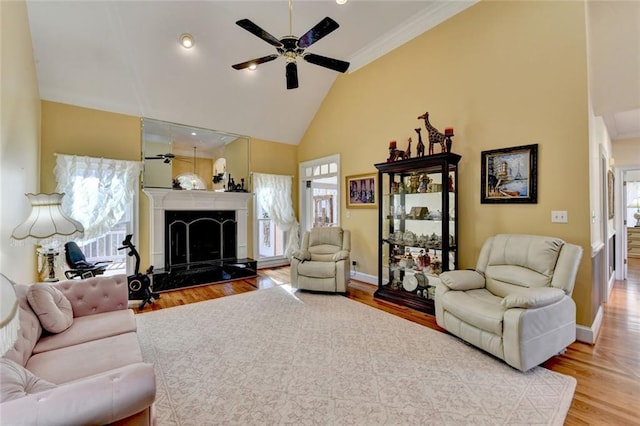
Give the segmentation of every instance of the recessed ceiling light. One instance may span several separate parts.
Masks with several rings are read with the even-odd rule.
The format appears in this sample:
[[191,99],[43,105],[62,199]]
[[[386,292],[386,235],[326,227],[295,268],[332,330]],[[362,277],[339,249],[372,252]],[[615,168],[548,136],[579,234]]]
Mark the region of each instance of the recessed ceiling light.
[[195,132],[191,132],[191,135],[195,136],[198,134]]
[[336,0],[336,3],[340,5],[342,5],[346,4],[348,0]]
[[194,43],[194,40],[192,35],[187,33],[183,33],[180,37],[180,44],[185,48],[189,49],[189,48],[193,47]]

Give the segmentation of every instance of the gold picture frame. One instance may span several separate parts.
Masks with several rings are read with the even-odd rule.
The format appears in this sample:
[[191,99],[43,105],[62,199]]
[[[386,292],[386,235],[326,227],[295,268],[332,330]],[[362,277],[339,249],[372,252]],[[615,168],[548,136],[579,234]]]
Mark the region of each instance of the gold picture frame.
[[347,176],[345,179],[346,203],[346,209],[357,208],[377,208],[378,204],[378,176],[376,172],[370,173]]

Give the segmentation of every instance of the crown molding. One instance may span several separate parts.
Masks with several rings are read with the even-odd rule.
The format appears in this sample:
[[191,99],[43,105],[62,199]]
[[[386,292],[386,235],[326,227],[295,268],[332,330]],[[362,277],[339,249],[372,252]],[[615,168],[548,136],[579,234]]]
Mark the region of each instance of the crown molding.
[[349,58],[350,66],[348,73],[351,73],[366,65],[400,46],[448,19],[473,5],[480,0],[469,0],[467,1],[434,1],[417,15],[400,24],[392,30],[386,33],[355,53]]

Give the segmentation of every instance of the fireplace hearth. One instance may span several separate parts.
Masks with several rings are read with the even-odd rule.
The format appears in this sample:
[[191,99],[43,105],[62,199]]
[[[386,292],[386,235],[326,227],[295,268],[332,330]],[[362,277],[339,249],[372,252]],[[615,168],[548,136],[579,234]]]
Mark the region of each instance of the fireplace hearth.
[[160,292],[257,276],[257,262],[247,257],[247,202],[252,194],[203,191],[194,191],[144,188],[151,202],[150,217],[150,243],[152,264],[156,266],[153,275],[154,291]]

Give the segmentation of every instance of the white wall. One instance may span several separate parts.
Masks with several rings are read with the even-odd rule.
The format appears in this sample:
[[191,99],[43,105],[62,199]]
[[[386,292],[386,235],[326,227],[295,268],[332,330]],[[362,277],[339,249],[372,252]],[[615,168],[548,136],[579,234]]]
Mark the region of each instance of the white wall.
[[26,4],[24,0],[0,1],[0,89],[0,260],[0,271],[14,281],[27,283],[33,281],[36,277],[35,245],[16,245],[11,242],[10,237],[12,230],[27,217],[30,211],[30,204],[24,194],[28,192],[38,192],[39,180],[40,103],[35,64],[32,54],[32,44],[28,21]]
[[[607,170],[613,170],[609,165],[609,161],[612,157],[612,144],[602,117],[596,116],[590,110],[590,171],[589,175],[590,179],[590,203],[591,229],[591,240],[592,250],[602,246],[615,231],[613,220],[609,220],[608,217],[602,214],[602,204],[607,202],[607,189],[605,184],[603,187],[602,180],[603,172],[601,162],[602,155],[606,158],[607,164]],[[603,236],[603,222],[607,223],[608,234]]]

